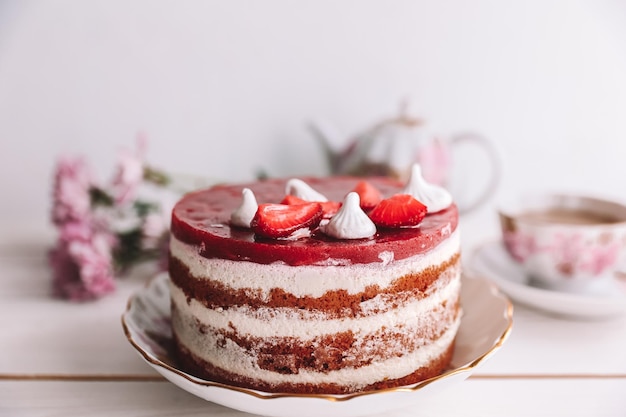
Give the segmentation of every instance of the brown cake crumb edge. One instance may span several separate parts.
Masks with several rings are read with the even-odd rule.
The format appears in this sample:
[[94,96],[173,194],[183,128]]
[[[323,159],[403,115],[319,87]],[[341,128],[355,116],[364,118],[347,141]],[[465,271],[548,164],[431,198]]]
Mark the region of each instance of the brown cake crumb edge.
[[387,379],[373,383],[358,389],[352,386],[327,383],[318,384],[300,383],[293,384],[289,383],[272,384],[235,374],[215,366],[198,357],[191,352],[174,337],[177,358],[180,364],[186,371],[195,376],[207,380],[237,387],[257,390],[270,393],[309,394],[332,394],[339,395],[381,390],[415,384],[430,378],[440,375],[448,369],[454,353],[455,341],[439,356],[432,360],[429,365],[421,367],[410,374],[396,379]]
[[192,275],[187,265],[175,257],[171,256],[169,265],[172,282],[185,293],[188,299],[194,299],[202,303],[208,308],[226,308],[245,305],[254,309],[266,306],[275,307],[287,307],[322,311],[334,317],[351,317],[360,316],[360,303],[373,298],[381,294],[393,294],[410,292],[418,296],[424,297],[431,285],[444,276],[446,272],[460,268],[460,253],[458,252],[438,265],[430,266],[419,272],[398,277],[391,286],[382,289],[377,285],[368,286],[365,291],[355,294],[350,294],[344,290],[334,290],[328,291],[321,297],[299,297],[285,292],[277,288],[272,290],[268,299],[250,296],[255,292],[248,289],[241,289],[235,290],[213,280],[198,278]]

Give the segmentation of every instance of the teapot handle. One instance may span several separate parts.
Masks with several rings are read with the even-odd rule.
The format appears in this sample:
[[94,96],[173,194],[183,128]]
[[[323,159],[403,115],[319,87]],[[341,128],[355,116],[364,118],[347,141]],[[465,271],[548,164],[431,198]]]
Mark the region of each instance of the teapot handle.
[[483,204],[495,193],[501,177],[501,161],[497,151],[492,142],[488,139],[480,134],[469,132],[465,132],[451,136],[449,139],[450,148],[454,148],[456,145],[468,143],[477,145],[483,149],[488,158],[490,165],[490,175],[488,180],[484,187],[474,200],[470,201],[470,203],[459,208],[461,214],[467,213],[472,211]]

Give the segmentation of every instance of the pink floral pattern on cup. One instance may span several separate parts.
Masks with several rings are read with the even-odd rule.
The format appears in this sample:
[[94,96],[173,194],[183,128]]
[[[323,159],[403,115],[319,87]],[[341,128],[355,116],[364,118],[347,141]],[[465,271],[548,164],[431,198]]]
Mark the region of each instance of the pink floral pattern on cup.
[[511,258],[516,261],[529,279],[528,284],[553,290],[578,293],[610,291],[617,274],[626,271],[626,204],[606,199],[574,194],[532,193],[521,196],[515,201],[503,206],[499,210],[499,217],[504,245]]
[[620,245],[616,241],[610,244],[592,248],[590,250],[590,256],[586,263],[581,266],[585,270],[589,270],[592,274],[597,275],[603,273],[606,269],[615,264],[618,260]]
[[530,256],[537,252],[537,245],[535,240],[532,236],[517,232],[505,231],[503,237],[504,243],[512,257],[517,261],[522,263]]
[[620,249],[622,245],[620,241],[612,236],[608,237],[605,235],[603,239],[586,239],[582,233],[573,234],[561,233],[555,233],[550,240],[539,244],[535,236],[519,231],[509,231],[503,231],[503,241],[510,255],[518,262],[523,264],[535,257],[542,256],[548,258],[557,272],[564,277],[573,277],[579,275],[585,275],[591,277],[599,277],[608,271],[612,271],[619,260]]

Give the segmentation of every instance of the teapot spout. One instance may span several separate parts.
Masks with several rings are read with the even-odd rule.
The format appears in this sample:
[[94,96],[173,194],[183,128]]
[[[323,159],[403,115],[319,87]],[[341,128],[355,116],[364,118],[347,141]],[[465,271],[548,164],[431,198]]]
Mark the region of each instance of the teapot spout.
[[335,126],[323,120],[309,121],[308,129],[321,147],[325,158],[326,158],[331,173],[339,173],[342,162],[343,153],[337,149],[338,145],[344,139]]

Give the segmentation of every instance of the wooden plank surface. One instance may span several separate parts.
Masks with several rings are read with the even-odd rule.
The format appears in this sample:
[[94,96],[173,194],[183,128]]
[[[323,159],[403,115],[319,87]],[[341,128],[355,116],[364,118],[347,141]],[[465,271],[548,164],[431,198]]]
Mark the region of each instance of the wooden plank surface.
[[[50,297],[50,274],[46,262],[46,240],[40,242],[24,241],[14,245],[0,244],[0,351],[0,416],[178,416],[208,415],[238,417],[246,415],[199,399],[164,380],[144,362],[127,342],[121,328],[120,317],[131,294],[143,286],[153,272],[151,267],[136,269],[129,277],[119,280],[117,293],[95,302],[79,304],[64,302]],[[436,399],[420,405],[420,409],[402,410],[388,416],[560,416],[626,416],[626,316],[608,320],[582,321],[550,316],[516,305],[513,331],[505,346],[468,380],[451,388],[449,397]]]
[[[426,400],[418,406],[383,414],[392,417],[451,417],[455,416],[472,417],[496,416],[519,417],[535,416],[602,417],[624,417],[626,409],[626,398],[623,394],[626,387],[626,379],[617,384],[611,380],[568,379],[556,381],[549,379],[495,380],[471,379],[452,387],[440,395]],[[250,415],[207,402],[186,392],[167,382],[128,382],[0,381],[0,415],[20,417],[77,416],[109,417],[120,416],[203,416],[244,417]]]

